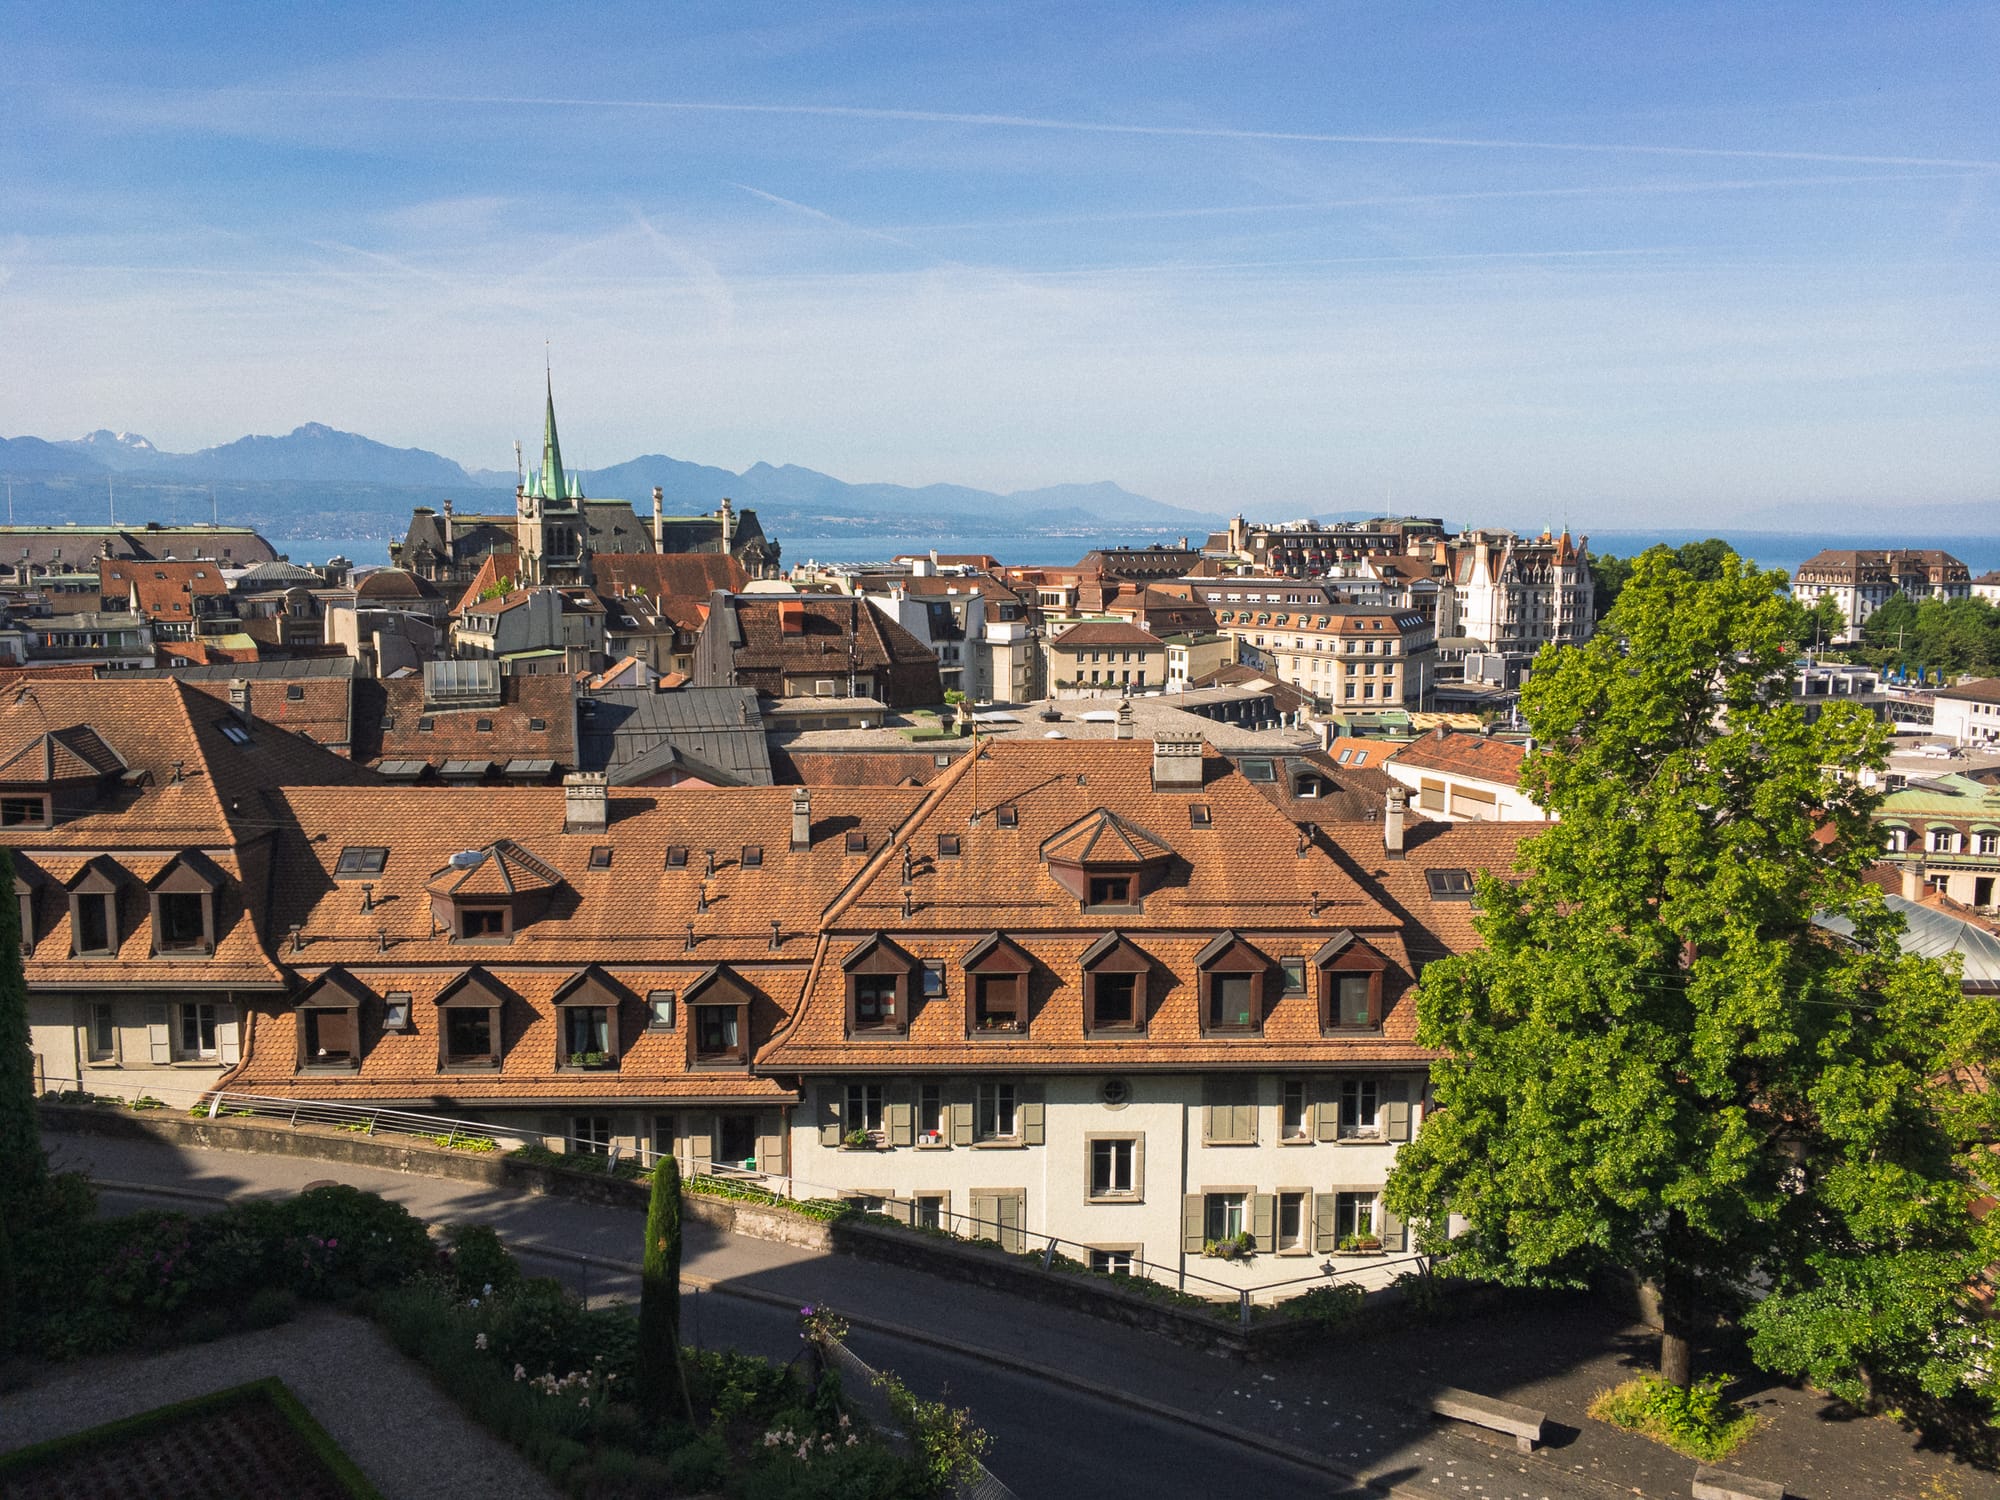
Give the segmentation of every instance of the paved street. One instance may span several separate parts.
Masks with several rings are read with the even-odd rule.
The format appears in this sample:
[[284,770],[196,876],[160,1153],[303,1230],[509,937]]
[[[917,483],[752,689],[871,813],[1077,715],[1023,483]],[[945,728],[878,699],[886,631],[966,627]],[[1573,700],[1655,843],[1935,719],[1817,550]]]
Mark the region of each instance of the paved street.
[[[914,1388],[971,1406],[997,1439],[991,1468],[1027,1500],[1077,1495],[1219,1496],[1254,1483],[1263,1494],[1336,1495],[1344,1492],[1326,1471],[1295,1467],[1268,1448],[1300,1450],[1400,1495],[1467,1495],[1483,1500],[1605,1500],[1616,1495],[1682,1500],[1695,1466],[1656,1446],[1588,1421],[1581,1408],[1647,1353],[1639,1333],[1592,1309],[1567,1308],[1559,1321],[1521,1310],[1381,1339],[1331,1344],[1318,1355],[1264,1367],[1239,1365],[1118,1326],[913,1271],[690,1227],[685,1273],[715,1288],[690,1297],[689,1337],[789,1358],[796,1347],[792,1308],[803,1301],[830,1302],[856,1323],[851,1345],[864,1360],[899,1372]],[[49,1136],[57,1165],[84,1168],[101,1179],[228,1195],[285,1192],[327,1177],[382,1193],[436,1223],[468,1218],[493,1224],[534,1266],[598,1297],[637,1295],[631,1276],[566,1258],[580,1255],[628,1265],[637,1255],[637,1213],[297,1158],[190,1150],[89,1137]],[[1826,1424],[1809,1394],[1775,1388],[1758,1394],[1770,1428],[1743,1449],[1742,1469],[1785,1479],[1800,1500],[1917,1500],[1933,1477],[1946,1477],[1966,1500],[2000,1495],[1994,1478],[1916,1451],[1909,1437],[1883,1420]],[[1542,1406],[1565,1428],[1549,1449],[1529,1457],[1432,1424],[1420,1411],[1423,1391],[1454,1383]],[[1264,1450],[1203,1430],[1198,1421],[1252,1437]],[[137,1201],[107,1192],[109,1208]]]

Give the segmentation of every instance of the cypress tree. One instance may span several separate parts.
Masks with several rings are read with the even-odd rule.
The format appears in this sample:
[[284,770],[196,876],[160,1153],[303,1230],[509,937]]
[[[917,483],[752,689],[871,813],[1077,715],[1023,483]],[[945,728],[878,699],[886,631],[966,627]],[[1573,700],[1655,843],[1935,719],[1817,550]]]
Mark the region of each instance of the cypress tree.
[[649,1418],[662,1419],[677,1405],[691,1411],[680,1362],[679,1280],[682,1254],[680,1175],[675,1157],[666,1154],[655,1166],[645,1233],[638,1345],[639,1401]]

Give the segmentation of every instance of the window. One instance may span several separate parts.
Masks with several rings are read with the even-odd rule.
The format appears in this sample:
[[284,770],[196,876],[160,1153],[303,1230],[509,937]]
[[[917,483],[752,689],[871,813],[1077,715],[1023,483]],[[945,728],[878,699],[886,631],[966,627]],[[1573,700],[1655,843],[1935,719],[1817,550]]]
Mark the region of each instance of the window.
[[1284,1083],[1281,1104],[1281,1139],[1288,1141],[1303,1141],[1310,1138],[1310,1112],[1306,1082],[1302,1080],[1289,1080]]
[[113,1004],[106,1002],[94,1002],[89,1007],[87,1027],[87,1047],[89,1061],[96,1063],[116,1063],[118,1055],[118,1033],[115,1025]]
[[676,992],[672,990],[653,990],[648,993],[647,1000],[649,1029],[663,1030],[672,1029],[675,1023]]
[[476,732],[483,733],[491,733],[493,729],[493,720],[489,717],[481,717],[476,720],[475,727]]
[[1375,1197],[1374,1193],[1342,1192],[1336,1195],[1335,1220],[1335,1232],[1340,1248],[1354,1248],[1348,1243],[1353,1240],[1376,1237]]
[[1276,780],[1273,760],[1265,758],[1246,758],[1240,762],[1240,769],[1245,779],[1253,782],[1268,783]]
[[1133,1250],[1125,1248],[1108,1249],[1091,1249],[1089,1257],[1090,1270],[1103,1274],[1119,1276],[1130,1276],[1133,1271]]
[[938,857],[942,859],[955,859],[959,857],[961,848],[960,836],[955,834],[939,834],[938,839]]
[[45,826],[48,822],[48,799],[43,797],[14,795],[0,798],[0,826]]
[[1108,972],[1095,972],[1090,975],[1091,1001],[1091,1022],[1093,1029],[1135,1029],[1141,1023],[1138,1008],[1138,974],[1130,972]]
[[245,746],[251,744],[251,736],[243,726],[234,722],[225,721],[218,724],[219,732],[234,745]]
[[412,995],[407,992],[391,992],[385,996],[383,1028],[389,1032],[408,1032],[411,1028]]
[[845,1091],[845,1107],[841,1122],[847,1131],[861,1130],[877,1133],[884,1129],[884,1103],[883,1086],[878,1082],[848,1084]]
[[914,1199],[913,1223],[920,1228],[942,1230],[948,1227],[946,1222],[948,1213],[946,1195],[933,1193],[917,1193]]
[[1306,986],[1306,960],[1302,957],[1280,959],[1280,968],[1282,975],[1282,994],[1295,994],[1304,993]]
[[1374,1024],[1371,1018],[1371,995],[1374,978],[1366,974],[1338,974],[1330,976],[1336,988],[1333,1024],[1340,1027],[1368,1027]]
[[672,869],[685,868],[687,863],[687,850],[685,846],[671,846],[666,850],[665,867]]
[[468,907],[459,911],[459,938],[470,941],[498,939],[507,936],[507,909],[498,907]]
[[611,1049],[608,1013],[606,1007],[574,1005],[562,1007],[565,1060],[572,1065],[591,1065],[609,1061]]
[[1138,1193],[1138,1177],[1136,1169],[1138,1141],[1129,1137],[1095,1137],[1088,1142],[1089,1162],[1089,1196],[1092,1200],[1115,1198],[1135,1198]]
[[1001,805],[996,810],[996,823],[999,828],[1010,829],[1018,827],[1019,818],[1018,807],[1012,804]]
[[1022,998],[1025,976],[1016,974],[978,973],[970,976],[973,984],[973,1027],[975,1031],[1015,1033],[1027,1029]]
[[358,1060],[358,1013],[354,1008],[306,1007],[299,1012],[302,1029],[300,1063],[307,1067],[350,1067]]
[[1206,803],[1190,803],[1189,808],[1190,827],[1205,828],[1212,826],[1212,806]]
[[1947,853],[1954,852],[1956,841],[1956,832],[1948,827],[1933,827],[1929,832],[1929,848],[1931,852]]
[[922,991],[925,998],[935,998],[946,994],[946,964],[940,960],[925,960],[922,965]]
[[354,878],[380,875],[385,867],[388,849],[382,846],[347,846],[342,849],[337,861],[334,873],[336,878]]
[[895,1028],[899,1025],[898,998],[898,980],[894,974],[858,974],[853,977],[854,989],[854,1024],[857,1029]]
[[850,854],[857,853],[866,853],[868,848],[868,837],[865,831],[853,830],[846,833],[845,838],[845,851]]
[[975,1135],[978,1140],[1013,1140],[1018,1134],[1017,1088],[1012,1081],[981,1081],[977,1086],[975,1112]]
[[697,1057],[702,1059],[731,1060],[741,1061],[745,1056],[739,1010],[736,1005],[696,1005],[695,1012]]
[[1130,903],[1132,880],[1130,876],[1089,876],[1086,906],[1090,907],[1109,906],[1123,906]]
[[1985,832],[1974,834],[1975,852],[1982,855],[1992,855],[2000,852],[2000,834]]
[[1475,892],[1474,882],[1468,870],[1461,868],[1439,868],[1427,870],[1425,874],[1428,891],[1432,899],[1471,899]]
[[178,1006],[178,1032],[175,1056],[177,1060],[212,1060],[218,1058],[218,1008],[214,1003],[190,1002]]
[[1307,1242],[1306,1194],[1301,1191],[1284,1191],[1277,1194],[1276,1215],[1276,1247],[1279,1253],[1304,1253],[1310,1248]]
[[608,1154],[611,1144],[611,1118],[604,1115],[581,1115],[570,1118],[570,1149],[581,1154],[600,1155]]
[[606,870],[612,866],[613,846],[592,846],[588,859],[588,869],[593,870]]
[[303,684],[292,683],[286,686],[286,700],[293,702],[303,701],[305,697],[305,689]]
[[761,868],[763,864],[764,854],[762,845],[744,845],[741,850],[740,863],[743,868]]
[[1242,973],[1215,973],[1210,976],[1210,999],[1208,1023],[1211,1030],[1253,1030],[1254,975]]
[[85,893],[73,897],[74,923],[74,945],[76,953],[83,955],[105,955],[115,951],[114,895]]
[[445,1010],[444,1027],[445,1062],[447,1066],[463,1065],[478,1066],[497,1064],[495,1012],[484,1007],[455,1007]]
[[946,1144],[946,1116],[942,1085],[935,1083],[924,1083],[919,1086],[916,1125],[916,1143],[920,1146],[940,1146]]
[[1204,1200],[1204,1238],[1211,1243],[1236,1239],[1244,1233],[1246,1226],[1246,1194],[1240,1192],[1208,1193]]
[[1341,1139],[1371,1138],[1380,1135],[1379,1121],[1380,1087],[1378,1080],[1348,1078],[1341,1082],[1338,1132]]

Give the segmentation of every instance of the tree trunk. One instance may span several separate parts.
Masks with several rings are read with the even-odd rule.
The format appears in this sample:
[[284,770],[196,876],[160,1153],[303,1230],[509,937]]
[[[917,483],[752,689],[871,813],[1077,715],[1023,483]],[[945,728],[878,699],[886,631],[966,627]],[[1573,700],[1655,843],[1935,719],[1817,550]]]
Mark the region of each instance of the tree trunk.
[[1693,1343],[1697,1330],[1694,1299],[1679,1279],[1662,1277],[1660,1303],[1662,1327],[1658,1374],[1669,1385],[1685,1388],[1691,1385],[1693,1378]]

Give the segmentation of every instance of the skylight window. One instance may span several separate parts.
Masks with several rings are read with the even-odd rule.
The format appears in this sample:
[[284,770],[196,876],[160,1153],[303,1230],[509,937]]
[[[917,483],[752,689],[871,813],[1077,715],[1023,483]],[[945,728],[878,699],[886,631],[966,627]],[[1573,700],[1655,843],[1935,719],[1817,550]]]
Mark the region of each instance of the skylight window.
[[611,868],[613,852],[612,846],[599,845],[591,848],[588,861],[588,868],[592,870],[605,870]]
[[1470,900],[1474,893],[1474,883],[1470,872],[1463,868],[1438,868],[1425,871],[1428,889],[1432,898],[1441,900],[1458,899]]
[[384,846],[345,846],[341,851],[334,873],[337,878],[354,878],[379,875],[383,872],[389,850]]
[[218,727],[223,736],[232,743],[241,746],[248,746],[251,742],[251,735],[242,725],[232,722],[223,722]]
[[674,869],[683,868],[687,865],[687,856],[688,852],[686,846],[671,846],[666,850],[665,867]]

